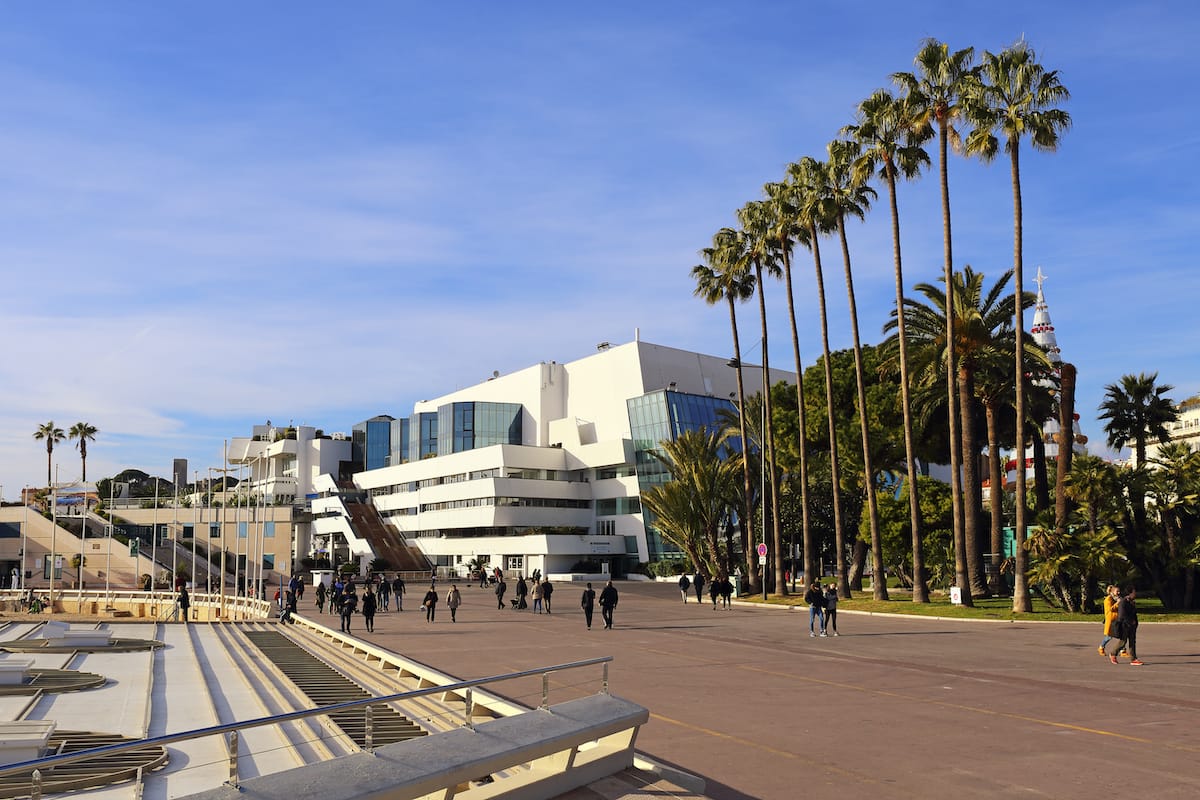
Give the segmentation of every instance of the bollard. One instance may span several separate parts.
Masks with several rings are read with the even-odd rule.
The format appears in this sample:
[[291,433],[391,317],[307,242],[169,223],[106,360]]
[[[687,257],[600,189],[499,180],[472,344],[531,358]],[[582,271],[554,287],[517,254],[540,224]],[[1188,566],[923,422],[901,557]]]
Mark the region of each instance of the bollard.
[[602,688],[601,693],[606,695],[609,694],[609,662],[605,662],[602,666],[603,671],[602,682]]
[[467,688],[465,694],[465,723],[468,728],[473,731],[475,730],[473,719],[473,696],[471,688]]
[[373,752],[373,707],[369,705],[365,707],[365,744],[364,749],[368,752]]
[[35,769],[32,774],[31,800],[41,800],[42,796],[42,775],[40,769]]
[[548,699],[549,687],[550,673],[543,673],[542,680],[542,701],[539,707],[540,710],[548,710]]

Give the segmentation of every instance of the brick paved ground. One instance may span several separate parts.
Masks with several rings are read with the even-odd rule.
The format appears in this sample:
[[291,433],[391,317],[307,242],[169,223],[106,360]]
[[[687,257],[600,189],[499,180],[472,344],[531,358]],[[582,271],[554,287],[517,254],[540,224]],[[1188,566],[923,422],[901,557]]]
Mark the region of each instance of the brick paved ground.
[[[603,630],[597,612],[593,630],[586,630],[577,600],[582,587],[559,585],[551,616],[499,610],[488,591],[461,583],[464,602],[453,625],[443,603],[435,623],[426,623],[410,595],[408,612],[379,615],[371,640],[465,679],[612,654],[612,692],[650,707],[652,717],[639,736],[638,749],[650,757],[703,777],[714,800],[785,800],[810,794],[854,793],[880,797],[1010,797],[1091,798],[1099,794],[1194,798],[1200,791],[1200,626],[1143,624],[1139,644],[1145,667],[1113,666],[1095,652],[1101,625],[955,622],[842,614],[840,638],[808,638],[806,613],[744,607],[715,612],[707,605],[683,604],[673,584],[621,583],[615,630]],[[598,688],[599,671],[556,674],[551,688],[552,703]],[[501,691],[532,706],[540,701],[540,680],[501,684]]]

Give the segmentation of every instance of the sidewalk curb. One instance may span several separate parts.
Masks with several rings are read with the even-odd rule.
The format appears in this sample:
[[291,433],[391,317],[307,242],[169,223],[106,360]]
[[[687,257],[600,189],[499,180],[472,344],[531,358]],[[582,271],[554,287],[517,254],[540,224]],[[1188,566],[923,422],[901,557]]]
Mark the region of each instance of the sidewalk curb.
[[[1103,619],[1099,617],[1095,620],[1047,620],[1025,619],[989,619],[935,616],[845,609],[838,607],[839,614],[869,616],[898,619],[997,624],[1073,625],[1095,625],[1103,623]],[[790,612],[807,611],[807,605],[786,605],[753,603],[735,600],[730,601],[735,605],[741,607]],[[1154,626],[1167,625],[1200,626],[1200,620],[1194,622],[1180,621],[1157,621],[1150,619],[1144,619],[1140,621]]]

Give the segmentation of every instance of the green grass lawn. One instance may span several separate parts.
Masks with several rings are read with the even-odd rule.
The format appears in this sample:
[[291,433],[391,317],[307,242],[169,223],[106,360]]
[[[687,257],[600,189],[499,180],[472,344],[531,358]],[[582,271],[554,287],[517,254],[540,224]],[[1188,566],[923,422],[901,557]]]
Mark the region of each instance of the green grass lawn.
[[[856,593],[852,599],[838,601],[840,610],[970,619],[1011,620],[1068,621],[1101,622],[1100,612],[1092,614],[1069,613],[1052,607],[1038,595],[1033,597],[1033,611],[1028,614],[1014,614],[1010,597],[977,599],[973,608],[951,605],[948,595],[934,595],[928,604],[914,604],[909,593],[889,588],[890,601],[874,601],[868,587],[864,592]],[[1140,622],[1200,622],[1200,612],[1166,613],[1157,598],[1140,596],[1137,601]],[[773,595],[766,601],[769,605],[804,606],[802,590],[795,595],[783,596]],[[760,595],[744,596],[740,599],[749,602],[763,602]]]

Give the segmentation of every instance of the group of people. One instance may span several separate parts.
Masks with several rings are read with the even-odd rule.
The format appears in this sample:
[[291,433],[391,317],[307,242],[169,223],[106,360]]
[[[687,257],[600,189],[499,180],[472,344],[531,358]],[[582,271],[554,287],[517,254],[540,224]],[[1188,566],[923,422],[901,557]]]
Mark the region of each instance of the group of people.
[[819,582],[813,581],[805,593],[804,600],[809,609],[809,637],[827,637],[831,631],[833,636],[839,636],[837,628],[837,612],[838,594],[836,584],[831,582],[825,589]]
[[[1143,663],[1137,656],[1136,641],[1138,622],[1136,603],[1136,589],[1132,586],[1127,587],[1123,595],[1119,586],[1109,585],[1104,600],[1104,634],[1098,649],[1100,654],[1108,657],[1113,664],[1119,664],[1119,656],[1130,656],[1130,665],[1142,667]],[[1110,650],[1109,645],[1113,642],[1117,642]]]
[[714,612],[718,607],[718,599],[721,603],[723,608],[727,610],[731,608],[731,600],[734,588],[731,580],[725,574],[720,574],[709,582],[703,572],[697,572],[691,579],[686,573],[680,576],[678,584],[684,604],[688,602],[689,589],[694,590],[697,603],[702,603],[706,584],[708,588],[708,593]]
[[[555,588],[548,578],[542,578],[539,571],[535,571],[528,581],[522,576],[518,576],[514,592],[515,597],[510,600],[512,610],[524,610],[528,608],[531,599],[534,613],[552,613],[552,596]],[[495,579],[494,592],[497,598],[498,610],[505,609],[504,600],[508,587],[503,575],[499,574]]]

